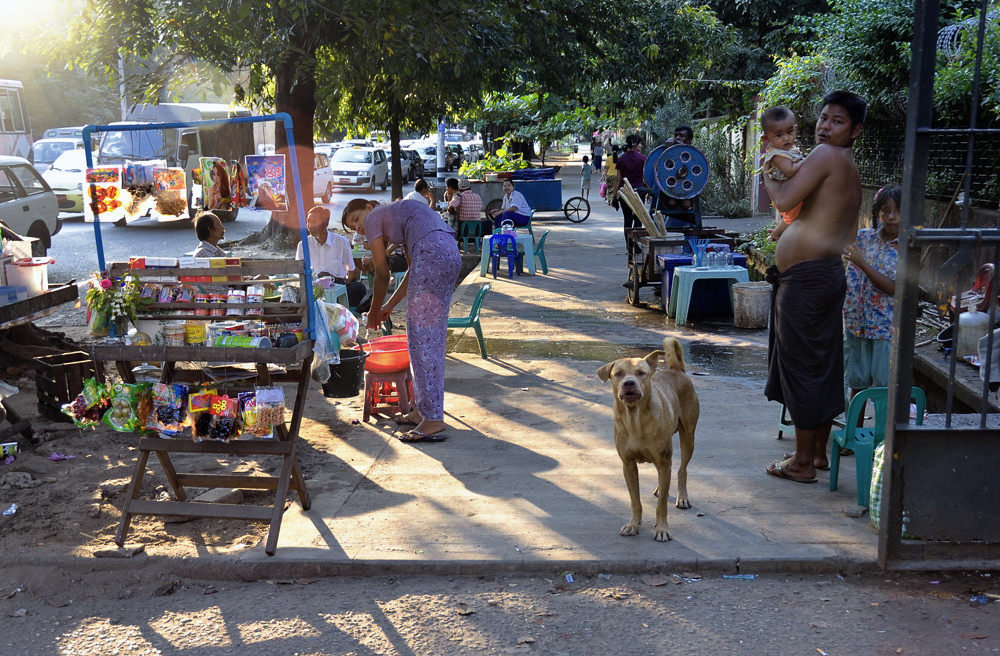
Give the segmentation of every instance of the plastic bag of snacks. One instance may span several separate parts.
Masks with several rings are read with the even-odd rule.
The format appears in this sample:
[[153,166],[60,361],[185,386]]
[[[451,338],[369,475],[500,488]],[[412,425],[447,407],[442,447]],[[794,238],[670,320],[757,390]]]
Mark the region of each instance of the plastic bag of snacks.
[[257,421],[262,424],[266,425],[270,428],[277,425],[283,425],[285,421],[285,401],[283,389],[279,387],[259,387],[255,389],[256,399]]
[[196,443],[208,438],[211,432],[211,428],[214,420],[209,411],[210,410],[212,398],[217,395],[217,390],[213,389],[198,391],[200,392],[189,394],[188,401],[189,421],[193,428],[193,438]]
[[100,422],[110,404],[110,395],[108,385],[100,382],[95,378],[84,380],[83,389],[73,402],[62,406],[62,412],[70,416],[78,428],[95,428]]
[[188,418],[187,399],[188,389],[186,385],[155,383],[152,388],[152,409],[147,419],[146,427],[155,430],[168,437],[172,437],[180,435],[188,424]]
[[103,421],[117,431],[128,432],[134,432],[143,429],[151,407],[150,387],[152,383],[139,383],[131,384],[118,382],[114,384],[111,389],[110,407],[103,417]]
[[212,397],[209,413],[213,418],[212,428],[208,437],[214,440],[227,441],[234,437],[238,434],[238,424],[239,412],[238,399],[226,395]]
[[241,416],[241,421],[242,427],[240,435],[240,439],[267,439],[273,437],[270,425],[261,421],[258,409],[256,393],[253,391],[239,393],[238,397]]

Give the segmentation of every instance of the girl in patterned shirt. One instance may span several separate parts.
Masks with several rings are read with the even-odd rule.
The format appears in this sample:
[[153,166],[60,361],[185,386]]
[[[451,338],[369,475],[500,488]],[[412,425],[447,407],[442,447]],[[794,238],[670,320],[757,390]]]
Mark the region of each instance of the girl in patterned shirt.
[[846,263],[847,293],[844,305],[845,349],[845,368],[851,399],[864,388],[888,386],[888,375],[897,261],[897,247],[900,220],[901,186],[893,185],[878,190],[873,200],[872,211],[872,227],[859,230],[856,242],[845,247],[844,256]]

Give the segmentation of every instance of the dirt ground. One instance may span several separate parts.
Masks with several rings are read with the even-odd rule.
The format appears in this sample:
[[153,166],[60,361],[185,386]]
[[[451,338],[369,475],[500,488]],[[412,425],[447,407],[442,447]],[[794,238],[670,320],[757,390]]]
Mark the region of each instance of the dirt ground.
[[989,574],[836,576],[760,575],[753,579],[725,579],[719,574],[651,571],[647,574],[579,576],[567,571],[539,577],[387,577],[251,581],[183,580],[164,568],[147,566],[100,572],[55,570],[41,566],[8,573],[0,594],[1,650],[26,656],[176,654],[252,656],[270,654],[332,655],[677,654],[925,655],[998,653],[1000,603],[972,600],[984,590],[1000,591]]

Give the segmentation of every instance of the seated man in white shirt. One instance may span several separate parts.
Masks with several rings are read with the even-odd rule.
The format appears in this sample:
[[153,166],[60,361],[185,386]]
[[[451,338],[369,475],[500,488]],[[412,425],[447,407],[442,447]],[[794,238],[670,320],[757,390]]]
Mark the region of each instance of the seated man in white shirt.
[[425,203],[430,206],[433,206],[434,199],[432,190],[424,178],[419,178],[415,181],[413,190],[403,198],[407,200],[412,200]]
[[[356,307],[364,299],[366,292],[365,286],[359,279],[360,271],[355,267],[351,243],[346,237],[329,231],[330,210],[321,206],[315,206],[307,213],[306,222],[310,254],[310,262],[313,272],[320,276],[332,276],[337,283],[346,285],[350,307]],[[295,260],[303,260],[303,247],[301,241],[297,248]]]

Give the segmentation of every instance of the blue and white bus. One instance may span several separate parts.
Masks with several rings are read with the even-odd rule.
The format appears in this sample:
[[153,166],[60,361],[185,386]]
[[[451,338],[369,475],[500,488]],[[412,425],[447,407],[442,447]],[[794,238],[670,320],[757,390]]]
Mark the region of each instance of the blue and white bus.
[[24,96],[23,84],[15,80],[0,79],[0,155],[21,157],[27,159],[31,153],[32,143],[30,121]]

